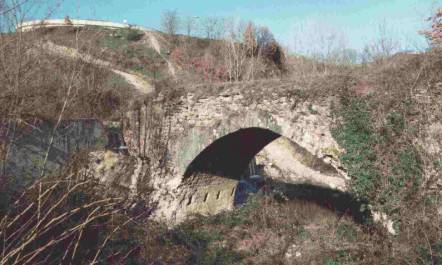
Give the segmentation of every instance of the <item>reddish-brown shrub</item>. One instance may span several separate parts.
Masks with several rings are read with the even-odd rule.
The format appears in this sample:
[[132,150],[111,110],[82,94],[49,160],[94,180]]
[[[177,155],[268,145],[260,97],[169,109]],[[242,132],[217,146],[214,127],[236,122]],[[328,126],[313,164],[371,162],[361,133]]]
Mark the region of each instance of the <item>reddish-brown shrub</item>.
[[279,70],[283,70],[284,68],[284,64],[285,56],[282,47],[275,41],[273,41],[261,48],[263,57],[277,66]]
[[225,81],[227,72],[224,66],[219,64],[214,56],[208,53],[203,56],[192,59],[190,63],[194,72],[198,75],[202,76],[203,79],[207,81]]
[[429,20],[432,20],[433,23],[431,29],[422,31],[421,33],[434,45],[437,46],[442,45],[442,8],[440,8],[436,13],[436,14],[432,16]]

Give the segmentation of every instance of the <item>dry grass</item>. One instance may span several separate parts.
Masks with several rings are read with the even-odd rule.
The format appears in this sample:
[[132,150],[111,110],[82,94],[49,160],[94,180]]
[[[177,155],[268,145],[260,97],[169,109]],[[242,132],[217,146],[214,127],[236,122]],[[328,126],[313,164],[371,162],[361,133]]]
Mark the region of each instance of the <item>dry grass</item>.
[[[265,197],[252,200],[242,208],[210,218],[196,218],[170,230],[160,224],[137,222],[120,214],[126,208],[120,207],[121,198],[100,198],[97,194],[97,184],[74,174],[39,180],[26,190],[14,205],[9,205],[9,211],[0,221],[1,264],[57,264],[65,262],[84,263],[134,262],[160,264],[311,264],[440,264],[442,257],[442,223],[438,209],[442,200],[434,183],[441,179],[440,155],[427,152],[420,143],[428,134],[428,127],[442,119],[442,71],[442,52],[436,49],[420,55],[399,55],[363,66],[345,66],[320,63],[304,58],[287,58],[287,75],[273,80],[261,80],[252,82],[205,84],[184,90],[178,92],[166,78],[155,78],[157,86],[162,88],[167,112],[172,112],[179,94],[192,90],[200,95],[216,94],[233,87],[240,88],[254,100],[258,100],[270,92],[275,92],[277,97],[285,95],[312,101],[332,96],[339,99],[335,104],[336,124],[344,127],[357,124],[342,134],[341,143],[347,148],[355,193],[368,198],[375,208],[389,213],[400,233],[395,237],[357,224],[345,214],[337,214],[314,203],[300,200],[282,201]],[[110,72],[92,65],[56,57],[38,50],[38,43],[47,40],[78,49],[99,58],[104,56],[121,68],[142,67],[137,70],[157,71],[148,67],[152,63],[160,63],[161,58],[149,53],[142,40],[132,42],[110,35],[117,32],[94,29],[76,30],[65,29],[23,34],[0,34],[0,108],[2,136],[13,140],[13,119],[57,119],[80,118],[118,119],[127,110],[125,102],[131,96],[127,85],[115,80]],[[127,126],[137,133],[138,156],[145,156],[150,152],[165,156],[169,132],[168,113],[159,113],[143,125],[156,127],[150,131],[141,128],[140,123],[132,123]],[[196,57],[216,59],[213,69],[220,66],[216,60],[222,57],[220,43],[193,39],[185,47],[186,61]],[[128,105],[141,117],[150,105],[143,100]],[[187,83],[208,79],[197,75],[188,77]],[[362,178],[366,172],[371,173],[369,186]],[[1,145],[2,152],[7,153],[7,145],[4,140]],[[364,149],[373,151],[365,156],[359,156]],[[154,138],[151,146],[140,144]],[[118,248],[107,248],[110,242]],[[366,136],[370,140],[361,145]],[[99,236],[98,230],[107,232]],[[157,67],[165,70],[165,64]]]
[[0,233],[2,239],[1,264],[36,264],[41,263],[52,264],[73,262],[82,263],[88,260],[93,262],[102,257],[101,252],[106,243],[106,233],[99,235],[97,228],[101,226],[102,232],[108,229],[120,229],[111,225],[110,218],[120,212],[117,206],[123,198],[93,198],[93,193],[89,193],[93,187],[91,180],[81,180],[70,176],[60,179],[48,179],[37,181],[32,187],[28,188],[10,209],[7,215],[3,216],[1,220]]
[[[69,103],[64,114],[64,119],[83,118],[93,118],[108,119],[115,115],[121,114],[124,108],[122,101],[132,97],[131,86],[108,70],[77,60],[72,60],[55,56],[39,47],[41,37],[29,32],[21,36],[17,35],[4,36],[0,38],[2,46],[0,53],[2,64],[0,79],[3,88],[0,95],[1,106],[0,111],[2,117],[11,116],[21,118],[36,117],[54,121],[61,109],[67,93],[70,89]],[[19,41],[23,47],[21,51],[16,50]]]
[[[155,230],[149,230],[150,238],[144,246],[148,260],[155,260],[159,264],[163,263],[170,264],[323,264],[328,259],[336,259],[347,264],[372,264],[379,259],[379,255],[387,255],[389,247],[387,242],[382,243],[381,234],[373,233],[368,233],[346,216],[338,215],[332,211],[307,201],[297,200],[283,202],[267,197],[257,197],[248,202],[245,206],[230,213],[225,213],[212,217],[202,217],[190,220],[172,230],[159,229]],[[293,251],[293,256],[289,256],[285,253]],[[296,257],[296,252],[300,252],[300,256]]]

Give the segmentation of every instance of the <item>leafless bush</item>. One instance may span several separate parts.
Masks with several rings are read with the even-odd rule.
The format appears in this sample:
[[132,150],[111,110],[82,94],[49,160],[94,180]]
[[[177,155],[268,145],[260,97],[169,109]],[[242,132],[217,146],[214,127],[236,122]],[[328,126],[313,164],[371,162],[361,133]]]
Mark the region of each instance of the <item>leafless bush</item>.
[[[0,249],[0,264],[7,264],[88,264],[106,263],[106,259],[111,257],[121,262],[130,257],[132,249],[122,254],[121,249],[111,247],[107,245],[113,241],[117,232],[141,216],[122,218],[124,198],[100,197],[97,186],[93,179],[87,179],[80,175],[70,174],[65,177],[53,177],[38,181],[24,192],[21,197],[17,200],[6,215],[1,218],[0,225],[0,235],[2,242]],[[129,244],[124,248],[137,248]]]
[[247,50],[245,45],[242,45],[242,38],[245,31],[245,24],[241,23],[235,23],[231,21],[228,28],[228,36],[225,42],[225,46],[224,51],[226,55],[227,71],[228,71],[229,81],[237,80],[241,80],[242,76],[244,72],[247,55]]
[[162,22],[162,27],[165,32],[173,37],[178,33],[180,24],[179,18],[178,14],[176,10],[172,11],[165,11],[162,15],[162,19],[161,24]]
[[[108,70],[80,59],[61,56],[44,46],[47,40],[47,29],[35,30],[24,32],[19,28],[14,32],[15,28],[27,18],[23,10],[30,12],[41,1],[6,1],[1,15],[2,25],[12,31],[0,35],[0,121],[2,133],[1,152],[2,164],[6,166],[10,143],[14,142],[17,125],[31,124],[38,120],[52,121],[54,125],[53,134],[63,119],[84,118],[115,118],[121,116],[122,98],[128,98],[130,93],[129,86],[123,82],[114,81],[115,75]],[[71,34],[72,46],[87,53],[94,46],[81,36],[86,32],[75,28],[70,28]],[[49,147],[50,150],[53,139],[52,134]],[[42,174],[45,167],[43,161]],[[26,9],[21,5],[26,5]]]
[[223,33],[224,33],[224,19],[216,17],[206,17],[202,22],[201,27],[206,38],[209,39],[219,39],[221,38]]
[[245,24],[244,22],[237,22],[231,21],[227,24],[228,32],[224,41],[223,54],[224,54],[225,68],[227,72],[228,81],[248,81],[263,78],[269,78],[279,76],[285,69],[285,55],[281,46],[274,40],[273,36],[269,30],[265,28],[258,28],[252,23]]
[[194,34],[194,31],[196,27],[196,18],[194,17],[189,16],[183,19],[183,24],[184,30],[188,38],[189,37],[190,37],[193,32]]
[[433,22],[432,23],[431,29],[421,31],[420,33],[424,35],[430,42],[433,46],[438,46],[442,45],[442,8],[441,8],[437,10],[437,11],[433,16],[428,19]]
[[[30,126],[34,121],[43,119],[53,121],[54,126],[52,135],[48,136],[51,140],[46,153],[46,159],[42,162],[41,175],[45,175],[45,162],[53,141],[55,132],[61,121],[68,118],[94,117],[101,118],[110,118],[121,105],[121,94],[113,92],[110,88],[115,89],[114,85],[107,83],[112,74],[107,70],[76,58],[66,58],[52,54],[41,45],[46,41],[46,35],[39,30],[23,32],[19,29],[15,31],[16,26],[25,20],[27,13],[37,1],[1,1],[0,12],[1,27],[3,31],[0,35],[0,126],[1,136],[0,145],[2,164],[6,164],[10,145],[14,142],[18,126]],[[0,235],[2,242],[0,249],[0,264],[28,264],[103,263],[102,259],[110,253],[103,253],[113,234],[121,227],[112,222],[122,210],[120,206],[121,198],[101,198],[96,195],[94,181],[75,174],[66,174],[57,178],[41,178],[22,193],[20,189],[11,191],[18,198],[15,204],[4,205],[8,208],[7,214],[1,216]],[[72,27],[75,45],[78,50],[87,49],[86,42],[81,41],[81,31]],[[0,183],[4,183],[4,169],[0,174]],[[127,218],[122,220],[121,225],[130,222]],[[125,258],[119,253],[122,263]]]
[[392,31],[387,25],[385,21],[378,25],[378,34],[377,38],[371,41],[371,43],[367,44],[364,50],[364,60],[380,62],[391,56],[399,50],[400,46],[398,42],[394,39]]

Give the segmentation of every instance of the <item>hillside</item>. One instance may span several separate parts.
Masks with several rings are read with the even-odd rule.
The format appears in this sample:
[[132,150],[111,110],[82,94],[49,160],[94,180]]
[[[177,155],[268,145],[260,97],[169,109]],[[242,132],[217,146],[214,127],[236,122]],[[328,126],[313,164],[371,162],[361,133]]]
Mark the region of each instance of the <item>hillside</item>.
[[[241,49],[242,44],[212,40],[133,29],[109,29],[97,27],[71,28],[66,26],[0,36],[1,75],[0,108],[2,126],[0,133],[6,140],[1,143],[2,160],[6,165],[10,148],[35,131],[53,133],[37,137],[51,139],[39,151],[63,144],[64,135],[57,132],[60,121],[95,120],[109,125],[106,130],[108,143],[119,143],[82,150],[68,150],[70,159],[59,173],[34,181],[31,175],[21,179],[2,175],[1,184],[0,235],[8,235],[0,260],[0,264],[29,264],[51,260],[50,264],[63,263],[67,258],[74,264],[90,263],[98,259],[100,264],[265,264],[442,264],[442,122],[442,51],[436,48],[420,54],[400,54],[362,65],[336,65],[288,55],[273,60],[254,52],[244,52],[244,72],[234,74],[227,69],[226,47]],[[197,159],[211,139],[227,139],[231,128],[255,128],[263,119],[266,127],[287,138],[298,140],[297,160],[324,161],[345,174],[348,190],[327,189],[316,185],[283,182],[290,177],[263,153],[258,153],[256,168],[260,168],[268,189],[256,192],[242,205],[215,215],[196,214],[173,226],[155,219],[155,210],[178,198],[172,191],[190,185],[178,175],[178,162]],[[220,146],[222,156],[204,157],[209,163],[223,161],[232,148]],[[255,135],[232,143],[250,145],[261,139]],[[39,123],[48,122],[54,129],[42,130]],[[210,177],[233,180],[217,172]],[[189,200],[181,200],[180,205],[193,203],[191,195]],[[37,157],[34,168],[43,162]]]

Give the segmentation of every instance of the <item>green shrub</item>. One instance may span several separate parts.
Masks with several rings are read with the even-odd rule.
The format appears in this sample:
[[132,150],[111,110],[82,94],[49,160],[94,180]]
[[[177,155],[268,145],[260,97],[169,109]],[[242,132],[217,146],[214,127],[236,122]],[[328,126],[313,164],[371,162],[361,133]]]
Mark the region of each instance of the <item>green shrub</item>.
[[337,229],[337,238],[340,240],[344,240],[352,242],[356,240],[356,232],[354,228],[347,224],[340,224]]
[[105,47],[109,48],[113,50],[116,50],[127,45],[128,45],[128,41],[124,39],[117,37],[109,36],[105,36],[101,41],[101,45]]
[[387,126],[393,131],[397,134],[400,134],[405,128],[405,120],[402,114],[401,114],[397,112],[391,112],[387,117]]
[[436,169],[440,169],[442,165],[441,160],[435,160],[434,162],[433,160],[433,165]]
[[[370,198],[378,198],[381,204],[386,204],[387,212],[394,211],[387,205],[401,205],[401,201],[407,199],[420,186],[423,170],[420,155],[415,146],[403,136],[407,130],[407,126],[404,115],[395,111],[390,112],[387,116],[385,124],[381,124],[379,129],[375,128],[372,121],[374,100],[368,97],[347,99],[341,107],[336,111],[343,121],[333,129],[333,135],[340,145],[345,148],[346,152],[340,159],[346,167],[351,180],[351,189],[359,196]],[[390,148],[394,144],[399,147]]]
[[200,256],[196,256],[190,263],[191,264],[206,265],[229,265],[237,263],[241,260],[241,255],[240,255],[236,252],[226,248],[219,247],[212,249],[210,249],[205,252]]
[[419,258],[418,263],[419,265],[432,264],[442,264],[442,240],[439,240],[438,242],[431,246],[431,250],[428,246],[418,246],[418,252],[420,255],[420,260]]
[[131,42],[140,40],[144,34],[140,31],[135,29],[121,29],[117,31],[112,35],[106,35],[101,41],[103,46],[107,47],[113,50],[117,50],[118,49],[123,48],[127,49],[125,51],[129,50],[128,46]]
[[334,259],[332,258],[327,258],[324,263],[324,265],[340,265],[340,263]]
[[301,241],[303,241],[307,239],[308,239],[309,235],[308,231],[303,227],[305,226],[301,226],[298,228],[297,235]]
[[422,162],[418,153],[416,149],[411,146],[407,146],[407,148],[399,153],[398,156],[399,163],[395,164],[393,167],[393,171],[397,177],[400,181],[401,188],[406,183],[415,188],[420,184],[422,176]]
[[130,29],[126,31],[124,36],[126,40],[131,41],[137,41],[141,39],[143,35],[144,34],[140,31],[135,29]]
[[330,257],[325,260],[325,265],[331,265],[350,264],[355,264],[356,261],[357,263],[357,259],[356,259],[346,251],[344,250],[338,250],[334,258],[330,258]]
[[126,56],[126,57],[130,59],[135,57],[135,51],[133,47],[129,46],[125,46],[123,51]]
[[387,185],[380,191],[380,201],[384,206],[384,211],[391,213],[396,211],[396,208],[403,204],[401,202],[411,199],[410,198],[416,192],[421,183],[423,171],[422,166],[422,162],[419,154],[416,149],[410,144],[404,146],[404,150],[399,151],[398,153],[392,156],[391,175],[387,176]]
[[367,197],[374,192],[375,187],[375,183],[380,176],[380,171],[376,168],[375,163],[377,156],[373,148],[377,142],[378,136],[372,126],[370,108],[367,100],[355,98],[351,100],[348,105],[344,105],[338,114],[342,117],[343,122],[332,131],[333,135],[340,145],[346,149],[346,153],[341,156],[341,160],[346,167],[349,175],[352,179],[352,188],[353,192],[362,197]]
[[193,249],[197,249],[206,246],[212,242],[222,239],[221,235],[216,233],[209,233],[205,231],[196,229],[190,224],[186,223],[180,226],[179,226],[171,232],[172,236],[172,242],[179,244],[183,244]]
[[230,249],[222,246],[221,242],[223,239],[222,235],[218,232],[201,230],[190,223],[184,223],[184,224],[171,231],[166,237],[166,243],[172,245],[183,245],[190,251],[191,255],[190,259],[185,264],[191,264],[208,265],[215,264],[224,265],[233,264],[241,260],[241,255]]
[[250,217],[251,213],[258,209],[259,205],[258,199],[254,196],[250,196],[245,204],[238,208],[237,208],[230,212],[214,216],[210,221],[211,222],[217,224],[222,224],[232,228],[233,227],[241,225],[248,224],[251,222]]

